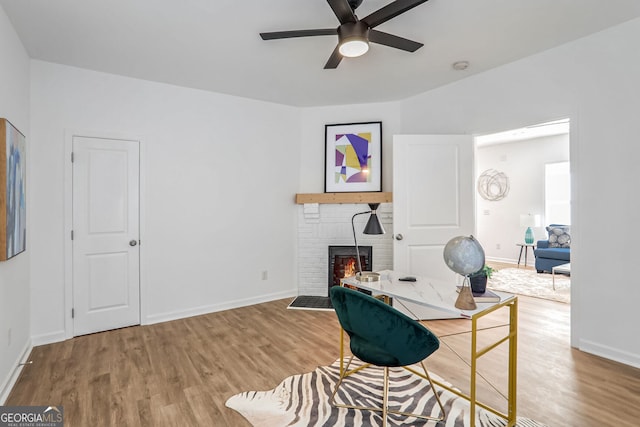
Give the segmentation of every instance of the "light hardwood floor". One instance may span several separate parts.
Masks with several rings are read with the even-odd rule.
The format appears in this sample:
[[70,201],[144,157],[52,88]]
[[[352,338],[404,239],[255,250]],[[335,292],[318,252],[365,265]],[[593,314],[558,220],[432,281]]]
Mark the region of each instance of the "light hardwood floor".
[[[271,389],[287,376],[311,371],[318,366],[332,363],[338,356],[338,324],[333,312],[287,310],[287,299],[155,325],[133,327],[79,337],[63,342],[34,348],[30,358],[34,364],[25,367],[5,405],[64,405],[65,426],[244,426],[248,424],[241,416],[223,405],[228,397],[242,391]],[[640,418],[640,370],[577,351],[569,346],[569,305],[533,298],[519,297],[518,387],[518,414],[543,422],[553,427],[638,426]],[[464,389],[469,370],[454,359],[445,345],[440,350],[427,360],[427,366],[434,372]],[[468,320],[428,321],[428,326],[440,335],[468,327]],[[480,367],[501,381],[503,369],[498,359]],[[466,348],[460,338],[443,338],[453,347]]]

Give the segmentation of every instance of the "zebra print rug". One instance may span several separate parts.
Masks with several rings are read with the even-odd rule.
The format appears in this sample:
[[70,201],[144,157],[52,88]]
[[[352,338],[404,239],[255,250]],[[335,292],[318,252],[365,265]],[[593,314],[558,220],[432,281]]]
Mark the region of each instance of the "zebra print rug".
[[[337,408],[330,405],[329,400],[339,376],[339,359],[330,366],[317,368],[314,372],[296,375],[287,378],[274,389],[267,391],[249,391],[232,396],[226,401],[226,406],[239,412],[254,426],[264,427],[305,426],[331,427],[336,426],[365,427],[382,425],[381,413],[376,412]],[[390,369],[389,401],[391,406],[406,412],[439,415],[439,409],[428,382],[402,369]],[[366,406],[381,406],[383,369],[371,367],[352,375],[344,380],[336,400],[342,403]],[[387,425],[394,426],[451,427],[464,427],[469,425],[469,405],[467,401],[446,390],[438,389],[438,393],[447,413],[446,421],[438,422],[389,414]],[[503,427],[507,424],[504,419],[477,407],[475,425],[479,427]],[[545,425],[529,419],[518,417],[516,427],[546,427]],[[354,359],[351,367],[357,367],[361,362]],[[446,383],[436,375],[430,373],[433,379]],[[352,397],[359,396],[358,400]]]

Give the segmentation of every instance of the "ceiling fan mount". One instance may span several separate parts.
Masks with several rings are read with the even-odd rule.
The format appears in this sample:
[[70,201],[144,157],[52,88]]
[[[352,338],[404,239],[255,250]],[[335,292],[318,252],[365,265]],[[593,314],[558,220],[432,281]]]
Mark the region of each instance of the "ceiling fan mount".
[[302,37],[332,35],[338,35],[338,44],[325,65],[324,69],[336,69],[344,56],[351,57],[359,56],[367,52],[370,42],[380,44],[409,52],[414,52],[424,44],[373,29],[379,25],[429,0],[396,0],[361,19],[356,16],[354,10],[362,4],[363,0],[326,0],[341,24],[337,28],[282,31],[259,33],[263,40],[269,40]]

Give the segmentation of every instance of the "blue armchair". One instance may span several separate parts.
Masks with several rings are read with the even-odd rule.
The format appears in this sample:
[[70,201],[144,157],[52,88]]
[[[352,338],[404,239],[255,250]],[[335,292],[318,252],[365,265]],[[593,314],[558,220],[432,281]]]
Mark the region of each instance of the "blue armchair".
[[547,272],[551,272],[553,267],[560,265],[565,264],[570,262],[570,243],[569,226],[557,224],[550,224],[547,228],[550,237],[546,240],[538,240],[534,253],[535,257],[535,266],[538,273]]

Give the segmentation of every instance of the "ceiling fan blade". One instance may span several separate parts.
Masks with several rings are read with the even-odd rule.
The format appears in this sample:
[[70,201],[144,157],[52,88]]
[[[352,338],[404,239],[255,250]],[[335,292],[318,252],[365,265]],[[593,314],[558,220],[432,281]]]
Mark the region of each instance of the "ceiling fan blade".
[[421,43],[417,42],[404,38],[387,33],[376,30],[370,30],[369,37],[369,41],[375,43],[380,44],[399,49],[410,52],[414,52],[418,49],[424,45]]
[[342,59],[342,56],[339,51],[339,44],[334,50],[324,67],[324,69],[333,69],[337,68]]
[[371,29],[405,12],[429,0],[397,0],[377,10],[361,20],[367,24]]
[[347,0],[327,0],[328,3],[341,24],[349,22],[356,23],[357,19]]
[[315,36],[333,35],[337,35],[337,28],[331,29],[320,29],[298,30],[287,31],[267,32],[260,33],[261,38],[264,40],[268,40],[288,38]]

